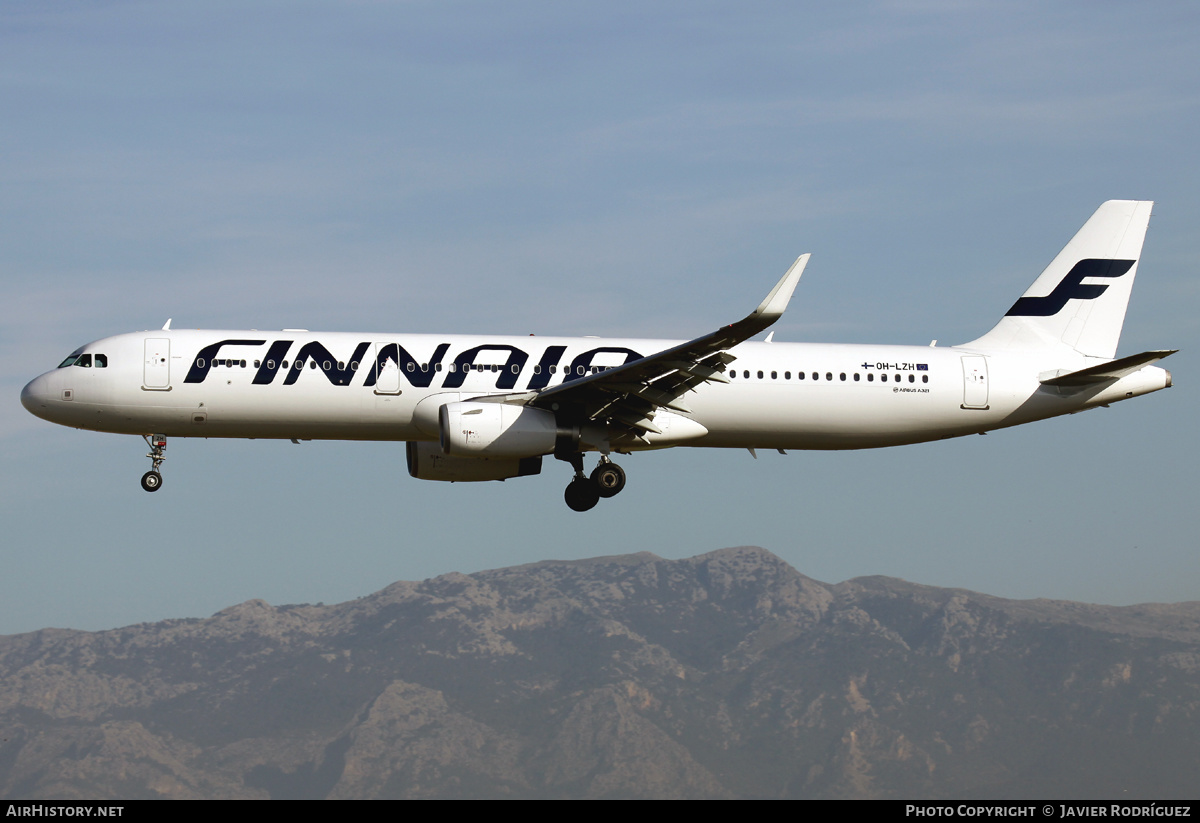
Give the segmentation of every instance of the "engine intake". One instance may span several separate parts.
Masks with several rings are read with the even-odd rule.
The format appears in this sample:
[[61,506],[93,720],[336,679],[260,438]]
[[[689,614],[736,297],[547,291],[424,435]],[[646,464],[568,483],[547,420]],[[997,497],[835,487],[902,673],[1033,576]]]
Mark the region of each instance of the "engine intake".
[[527,457],[543,455],[554,451],[557,434],[555,415],[548,411],[522,405],[468,401],[444,404],[439,411],[439,433],[442,452],[452,457]]

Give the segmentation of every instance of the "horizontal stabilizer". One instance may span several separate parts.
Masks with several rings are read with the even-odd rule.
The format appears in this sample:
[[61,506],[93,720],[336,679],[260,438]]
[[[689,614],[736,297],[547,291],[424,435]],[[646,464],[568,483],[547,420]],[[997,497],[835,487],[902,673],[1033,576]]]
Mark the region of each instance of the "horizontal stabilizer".
[[1044,385],[1053,386],[1068,386],[1077,387],[1097,384],[1122,378],[1177,352],[1179,350],[1159,350],[1145,352],[1076,371],[1044,378],[1039,381]]

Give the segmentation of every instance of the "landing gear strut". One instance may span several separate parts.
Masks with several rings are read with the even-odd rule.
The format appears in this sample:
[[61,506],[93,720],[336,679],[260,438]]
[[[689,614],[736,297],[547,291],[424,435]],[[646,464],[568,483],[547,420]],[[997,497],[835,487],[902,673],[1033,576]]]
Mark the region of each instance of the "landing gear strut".
[[625,472],[605,455],[590,476],[585,475],[583,468],[583,454],[574,452],[567,458],[575,470],[575,477],[567,487],[564,494],[565,501],[572,510],[581,512],[589,510],[595,506],[601,498],[609,498],[614,496],[624,488],[626,480]]
[[152,469],[142,476],[141,481],[142,488],[148,492],[157,491],[163,483],[160,471],[160,467],[165,458],[164,454],[167,443],[166,435],[142,435],[151,451],[146,455],[152,460]]

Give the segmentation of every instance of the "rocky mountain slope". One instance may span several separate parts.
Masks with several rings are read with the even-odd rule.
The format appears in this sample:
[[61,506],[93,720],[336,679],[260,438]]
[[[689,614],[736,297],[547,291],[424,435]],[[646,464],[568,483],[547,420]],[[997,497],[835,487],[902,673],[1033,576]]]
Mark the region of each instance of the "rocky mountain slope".
[[763,549],[736,547],[680,561],[642,554],[527,566],[392,585],[373,595],[333,606],[280,606],[252,600],[202,620],[173,620],[97,633],[53,629],[0,638],[0,794],[7,798],[723,797],[1190,797],[1200,781],[1200,603],[1115,608],[1053,601],[1013,601],[875,576],[828,586],[805,577]]

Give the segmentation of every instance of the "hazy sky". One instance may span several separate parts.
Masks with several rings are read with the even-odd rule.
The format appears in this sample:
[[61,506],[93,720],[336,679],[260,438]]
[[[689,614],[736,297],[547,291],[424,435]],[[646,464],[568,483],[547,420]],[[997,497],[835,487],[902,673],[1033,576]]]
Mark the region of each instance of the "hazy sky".
[[[1193,2],[636,3],[280,2],[9,2],[0,5],[0,634],[54,626],[95,629],[172,617],[203,616],[254,596],[276,603],[345,601],[396,581],[538,561],[640,551],[680,558],[731,545],[760,544],[823,582],[877,573],[1012,597],[1049,597],[1118,604],[1200,599],[1197,486],[1199,240],[1200,8]],[[137,482],[149,465],[141,438],[74,431],[33,418],[19,405],[19,388],[84,342],[125,331],[175,327],[696,337],[751,310],[801,251],[814,254],[775,340],[924,344],[965,342],[988,330],[1104,199],[1157,200],[1119,354],[1171,347],[1175,389],[1088,413],[956,441],[866,452],[773,454],[679,449],[624,457],[627,491],[581,516],[561,501],[570,467],[547,459],[542,476],[479,484],[432,484],[407,477],[402,444],[171,440],[161,492],[146,495]]]

